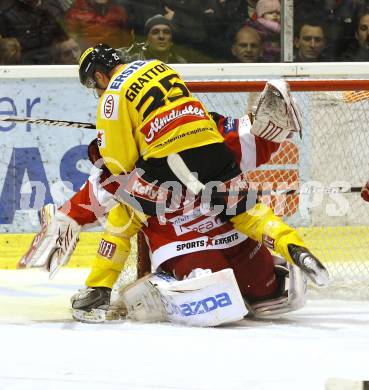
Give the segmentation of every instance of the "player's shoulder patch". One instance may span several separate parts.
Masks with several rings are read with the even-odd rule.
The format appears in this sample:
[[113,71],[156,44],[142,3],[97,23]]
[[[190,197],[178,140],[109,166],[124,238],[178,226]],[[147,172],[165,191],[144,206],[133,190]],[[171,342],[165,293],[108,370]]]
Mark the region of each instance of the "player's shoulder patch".
[[231,132],[235,132],[238,131],[239,124],[239,120],[230,117],[226,117],[224,120],[224,133],[225,135]]
[[111,94],[108,93],[104,94],[102,102],[100,108],[100,115],[102,119],[113,120],[117,120],[118,118],[119,102],[119,95]]
[[105,138],[105,134],[104,130],[101,130],[97,129],[97,144],[99,148],[105,148],[106,146]]
[[125,67],[124,67],[122,71],[112,78],[108,87],[108,90],[120,90],[124,82],[125,82],[137,72],[141,69],[151,61],[146,61],[138,60],[129,64]]

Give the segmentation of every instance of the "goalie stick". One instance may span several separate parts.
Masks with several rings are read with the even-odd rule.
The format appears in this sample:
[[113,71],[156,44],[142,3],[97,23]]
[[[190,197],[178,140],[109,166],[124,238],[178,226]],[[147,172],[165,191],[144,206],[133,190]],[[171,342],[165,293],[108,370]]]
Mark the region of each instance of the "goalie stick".
[[[362,188],[363,187],[356,187],[354,186],[350,187],[336,186],[332,186],[324,188],[324,187],[310,185],[305,187],[294,189],[267,190],[257,190],[257,196],[263,196],[270,195],[274,196],[287,195],[307,195],[315,193],[331,194],[338,193],[360,193]],[[246,191],[239,191],[238,194],[241,195],[246,195],[256,191],[251,188],[250,190]],[[225,193],[218,192],[219,196],[230,195],[234,194],[231,192]],[[237,194],[237,192],[234,193]]]
[[[247,196],[247,195],[255,192],[259,195],[270,195],[274,196],[283,195],[292,195],[320,193],[360,193],[362,188],[362,187],[353,186],[349,187],[339,186],[332,186],[325,188],[318,186],[308,186],[295,189],[265,190],[260,190],[250,189],[246,191],[239,191],[217,192],[212,196],[219,197],[231,195],[236,196]],[[179,154],[172,154],[167,157],[168,165],[177,178],[189,189],[196,195],[206,188],[189,169]]]
[[29,124],[40,125],[50,126],[63,127],[77,128],[90,129],[96,129],[95,125],[91,123],[79,122],[62,120],[37,118],[21,117],[6,116],[0,115],[0,121],[16,122]]
[[[187,188],[197,195],[200,191],[204,189],[205,185],[198,180],[190,171],[182,159],[178,154],[173,154],[168,156],[168,164],[173,172]],[[20,117],[8,116],[0,115],[0,121],[17,122],[30,124],[51,126],[90,129],[96,130],[96,126],[92,123],[61,120],[40,118]],[[340,186],[332,186],[328,188],[314,187],[312,186],[306,189],[301,189],[266,190],[257,190],[257,195],[271,195],[276,196],[281,195],[306,194],[323,192],[324,193],[360,193],[362,188],[363,187],[353,186],[347,188]],[[256,190],[252,190],[235,192],[236,195],[246,195]],[[232,195],[232,192],[218,192],[216,196],[221,196]]]

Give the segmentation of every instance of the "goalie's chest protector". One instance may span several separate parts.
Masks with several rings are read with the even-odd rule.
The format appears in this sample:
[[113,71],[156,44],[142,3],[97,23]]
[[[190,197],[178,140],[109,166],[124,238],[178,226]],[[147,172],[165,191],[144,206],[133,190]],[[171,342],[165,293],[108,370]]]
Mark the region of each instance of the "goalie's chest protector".
[[159,219],[153,217],[148,220],[148,226],[143,228],[144,233],[148,231],[146,238],[151,249],[151,260],[155,270],[165,261],[171,258],[182,255],[207,250],[225,249],[239,244],[247,239],[247,236],[233,229],[232,224],[221,222],[219,218],[215,217],[200,215],[200,208],[194,208],[192,215],[167,215],[168,223],[164,225],[160,223]]
[[115,159],[115,164],[108,161],[107,165],[113,173],[132,170],[139,157],[150,158],[160,158],[187,149],[224,141],[219,133],[214,122],[200,101],[193,97],[183,81],[176,72],[167,65],[157,60],[150,61],[135,61],[121,68],[114,74],[106,91],[100,99],[97,115],[97,125],[100,151],[103,157]]

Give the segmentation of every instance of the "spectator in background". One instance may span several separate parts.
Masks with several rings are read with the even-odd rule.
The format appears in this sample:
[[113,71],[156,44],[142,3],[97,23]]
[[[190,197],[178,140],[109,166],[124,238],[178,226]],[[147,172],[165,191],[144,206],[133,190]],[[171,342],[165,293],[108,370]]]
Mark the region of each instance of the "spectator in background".
[[164,17],[171,21],[174,28],[175,34],[174,38],[176,42],[180,47],[181,53],[183,52],[184,57],[189,59],[193,62],[208,62],[209,58],[203,50],[208,38],[206,21],[204,19],[204,13],[207,7],[206,2],[200,2],[197,0],[163,0],[164,14],[163,12]]
[[345,61],[369,61],[369,7],[364,7],[358,14],[356,20],[355,34],[355,38],[352,43],[349,47],[347,51],[340,56],[340,60]]
[[134,30],[135,39],[139,42],[145,39],[145,35],[144,30],[145,22],[151,17],[158,14],[164,14],[165,11],[161,0],[115,0],[116,3],[124,6],[128,13],[131,19],[131,24]]
[[146,42],[133,44],[130,48],[128,48],[124,54],[126,56],[132,61],[137,60],[158,59],[166,63],[186,63],[186,60],[175,53],[173,49],[173,26],[169,20],[162,15],[156,15],[146,20],[144,32],[146,36]]
[[21,48],[19,43],[17,39],[15,38],[1,38],[0,36],[0,65],[16,65],[20,63],[21,59]]
[[213,62],[224,62],[233,61],[229,49],[229,45],[233,38],[234,34],[234,26],[238,26],[248,19],[247,9],[244,4],[241,4],[240,0],[202,0],[199,12],[201,15],[202,23],[205,28],[207,38],[205,43],[201,49],[206,52]]
[[175,42],[187,49],[184,56],[192,62],[229,62],[232,58],[229,48],[229,43],[232,39],[234,26],[238,25],[248,19],[247,7],[243,4],[244,0],[204,0],[200,1],[196,0],[163,0],[164,11],[163,15],[171,21],[175,29]]
[[133,40],[133,32],[130,25],[129,16],[124,7],[113,3],[111,0],[76,0],[65,16],[65,25],[70,36],[75,36],[82,50],[102,42],[114,47],[129,46]]
[[63,10],[59,10],[53,2],[45,0],[2,0],[0,4],[0,35],[4,38],[15,38],[19,42],[21,49],[21,64],[50,64],[52,60],[51,51],[52,43],[57,37],[62,36],[64,32],[60,25],[56,15],[60,15]]
[[237,62],[248,63],[263,62],[262,54],[263,52],[263,44],[262,39],[260,35],[254,28],[247,26],[242,26],[235,35],[234,40],[231,51]]
[[53,57],[53,64],[69,65],[73,65],[78,64],[79,59],[81,54],[81,50],[76,40],[72,37],[65,36],[53,43],[53,47],[52,51]]
[[300,25],[297,29],[297,34],[294,40],[295,51],[294,62],[299,62],[328,61],[328,58],[324,55],[324,51],[326,44],[325,34],[324,29],[322,25],[313,21],[306,21]]
[[359,8],[369,1],[365,0],[294,0],[294,17],[295,27],[301,25],[306,20],[314,21],[314,23],[324,25],[326,46],[323,52],[330,58],[339,58],[349,45],[354,34],[354,16]]
[[256,4],[256,21],[247,22],[250,26],[256,29],[262,37],[263,41],[263,57],[266,62],[280,62],[280,32],[281,28],[280,21],[280,4],[279,0],[259,0]]
[[350,45],[352,36],[354,35],[354,16],[359,6],[358,0],[325,0],[325,5],[328,15],[324,21],[327,45],[326,52],[329,52],[331,57],[336,59]]

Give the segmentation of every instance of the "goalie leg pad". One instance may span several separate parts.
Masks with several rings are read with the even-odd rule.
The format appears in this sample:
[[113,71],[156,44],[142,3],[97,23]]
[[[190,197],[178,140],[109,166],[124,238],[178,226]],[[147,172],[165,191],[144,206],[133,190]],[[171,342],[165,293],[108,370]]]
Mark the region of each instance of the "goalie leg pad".
[[125,288],[121,293],[120,300],[125,306],[127,310],[127,317],[136,321],[143,322],[163,322],[167,321],[165,309],[162,302],[160,293],[156,286],[164,281],[161,280],[165,278],[170,282],[177,280],[163,273],[159,273],[157,274],[149,274],[139,279],[134,283]]
[[275,265],[276,273],[281,280],[281,288],[277,297],[273,299],[269,299],[250,305],[251,311],[251,315],[257,318],[267,318],[297,310],[303,307],[306,301],[306,291],[307,285],[305,276],[301,269],[296,266],[288,263],[286,266],[279,265]]
[[283,141],[287,138],[291,138],[293,134],[301,132],[301,119],[298,108],[290,93],[289,85],[283,80],[273,80],[267,82],[265,87],[262,93],[256,110],[254,122],[250,130],[251,134],[258,136],[264,139],[279,143]]
[[216,326],[241,320],[248,313],[232,269],[226,269],[213,273],[209,270],[202,270],[185,280],[179,281],[163,273],[151,274],[139,280],[132,286],[127,287],[122,293],[128,313],[128,317],[140,321],[167,321],[192,326]]

